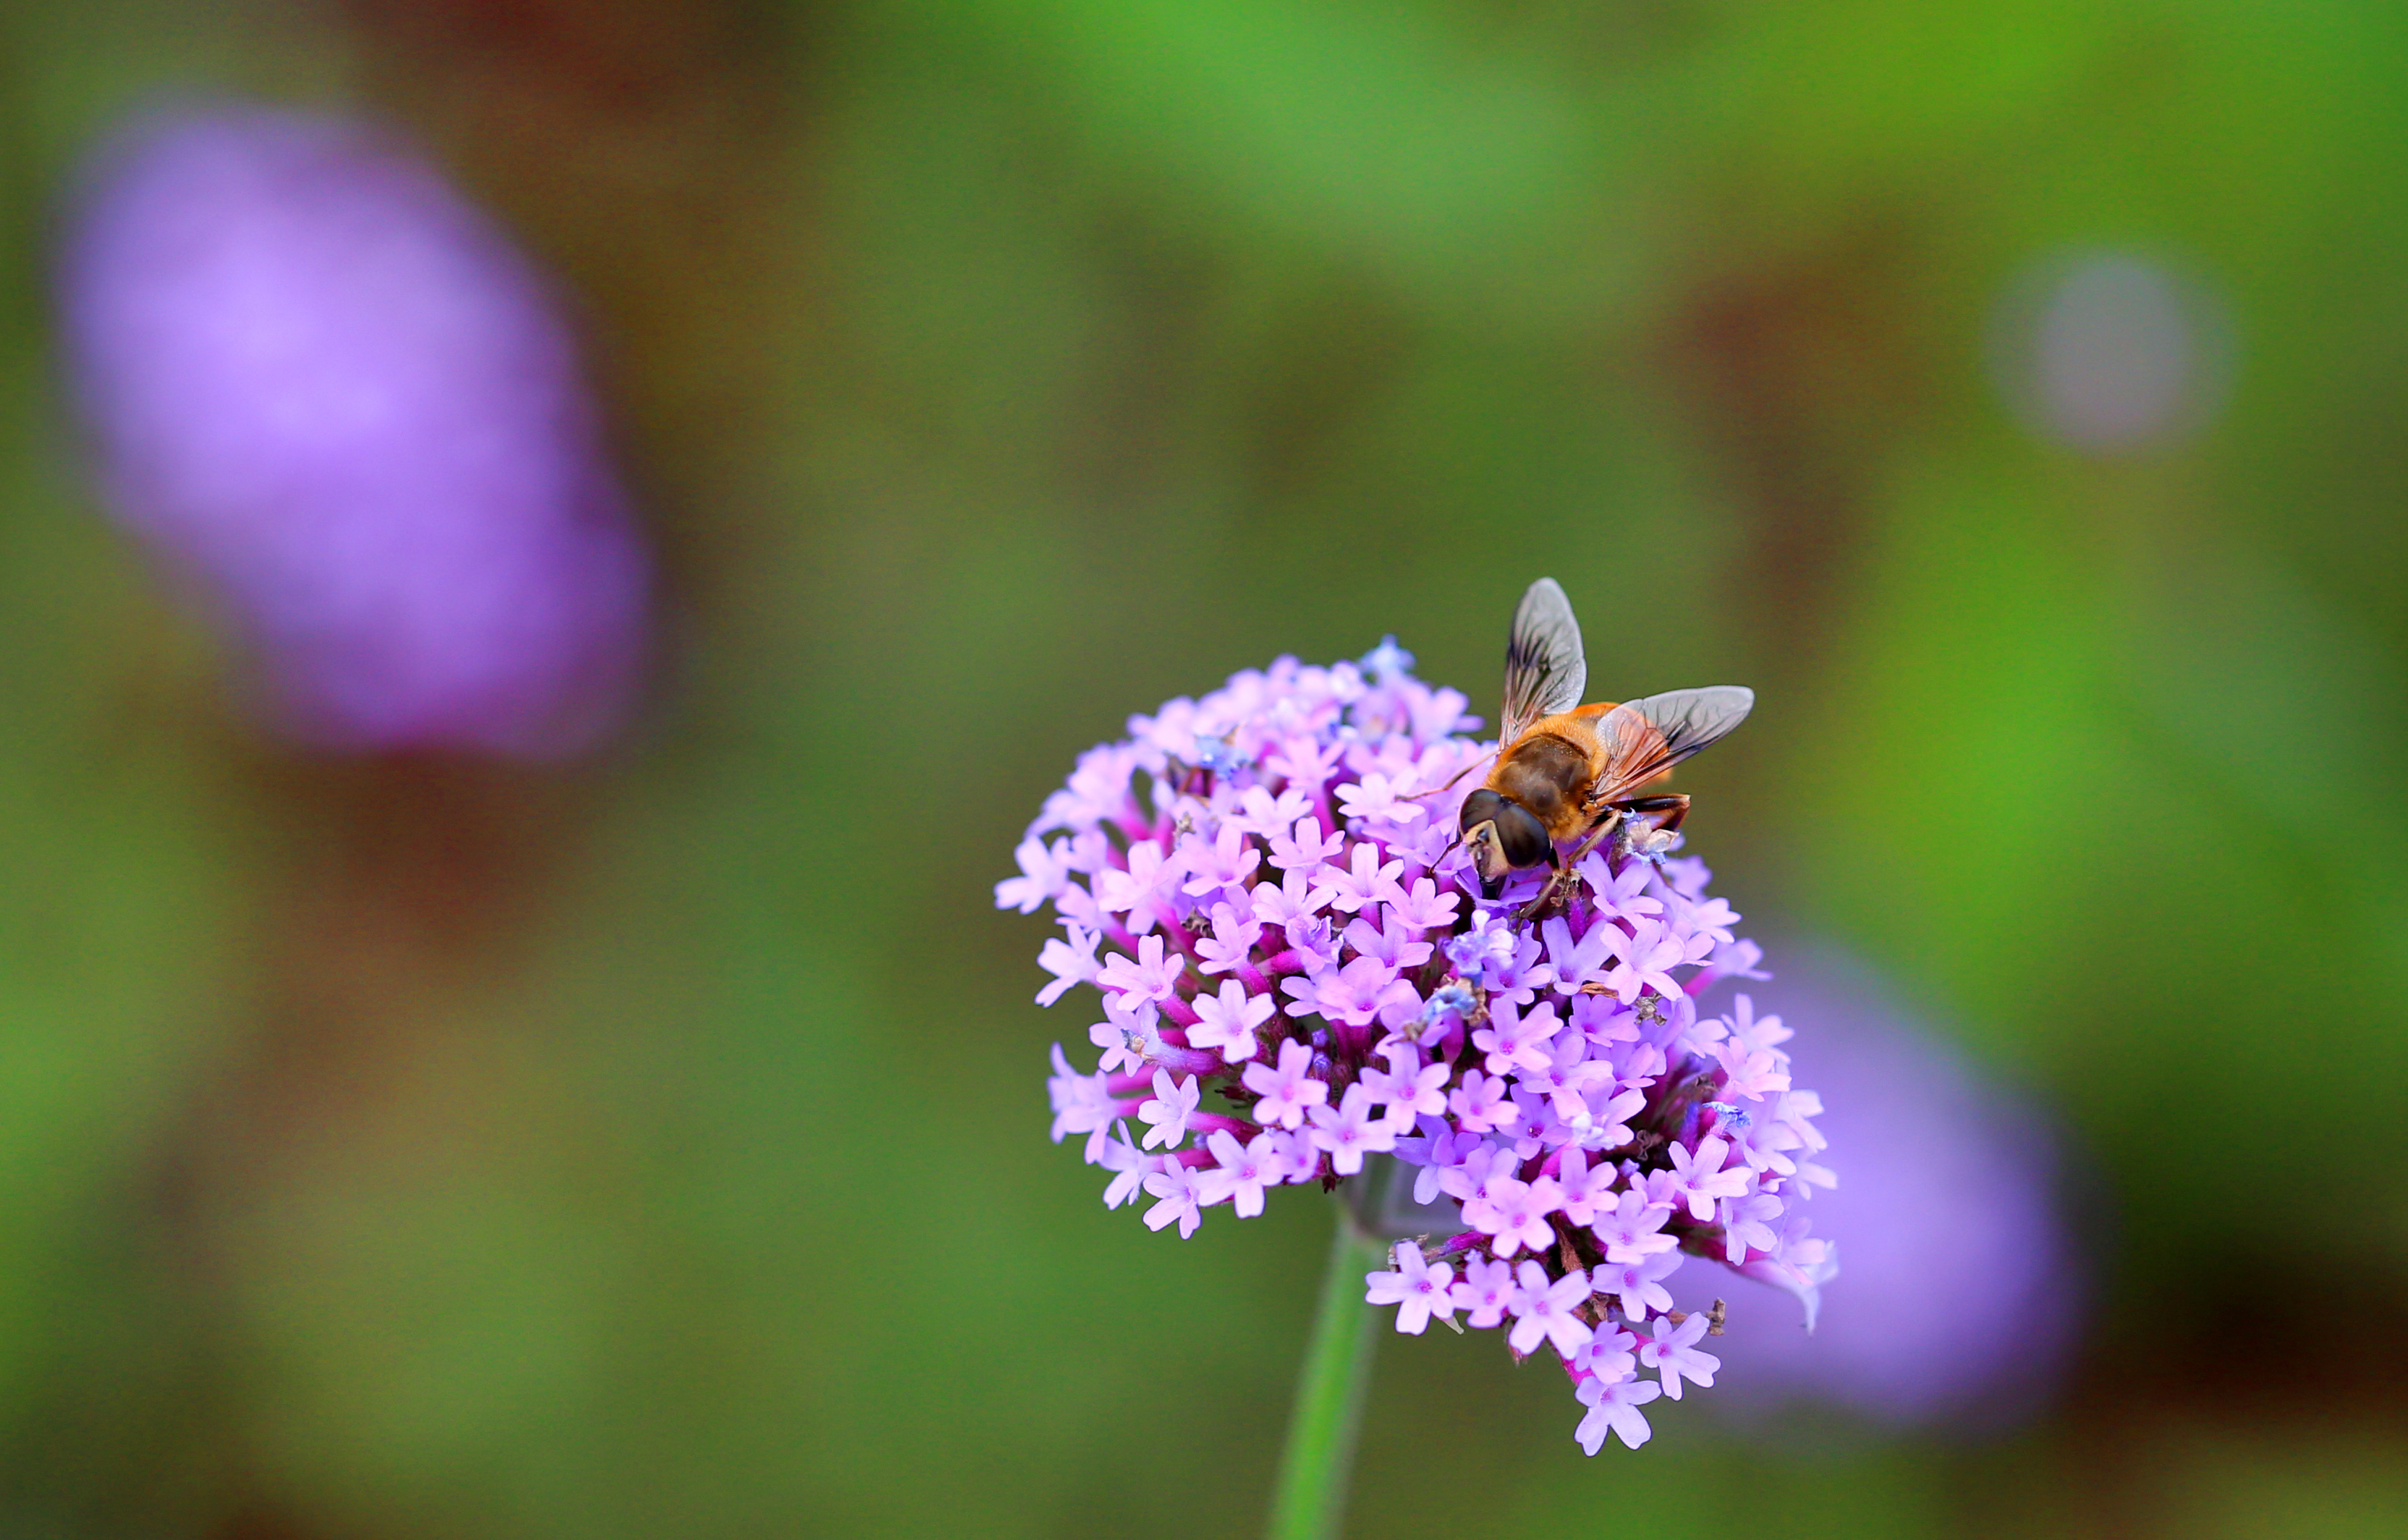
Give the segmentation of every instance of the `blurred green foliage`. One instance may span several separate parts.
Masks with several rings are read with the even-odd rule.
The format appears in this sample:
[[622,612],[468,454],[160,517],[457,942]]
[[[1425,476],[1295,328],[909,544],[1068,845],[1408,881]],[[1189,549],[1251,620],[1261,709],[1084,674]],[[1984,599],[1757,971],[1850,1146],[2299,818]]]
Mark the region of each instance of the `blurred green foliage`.
[[[1990,1444],[1717,1425],[1694,1403],[1666,1410],[1653,1446],[1582,1461],[1562,1391],[1452,1337],[1383,1345],[1355,1530],[1398,1535],[1775,1525],[1787,1534],[2378,1534],[2401,1509],[2408,984],[2401,412],[2408,408],[2408,14],[2379,4],[1818,4],[899,0],[810,10],[652,2],[210,7],[109,0],[0,16],[0,1528],[38,1535],[1215,1534],[1258,1521],[1326,1229],[1308,1202],[1177,1245],[1097,1207],[1092,1175],[1043,1140],[1042,1047],[1084,1022],[1028,1005],[1040,925],[988,908],[1022,824],[1076,752],[1139,711],[1276,655],[1354,655],[1394,630],[1433,676],[1486,696],[1511,598],[1543,570],[1574,594],[1609,694],[1736,677],[1764,694],[1750,729],[1696,770],[1694,837],[1761,933],[1843,943],[2062,1118],[2101,1250],[2094,1345],[2059,1411]],[[222,687],[224,660],[97,515],[47,351],[46,243],[80,150],[132,106],[163,90],[226,90],[386,114],[419,135],[570,284],[669,569],[670,631],[653,714],[609,760],[568,774],[317,763],[256,739]],[[1983,350],[2000,295],[2053,252],[2103,244],[2159,253],[2218,296],[2238,349],[2226,409],[2187,442],[2089,458],[2032,435],[2002,405]]]

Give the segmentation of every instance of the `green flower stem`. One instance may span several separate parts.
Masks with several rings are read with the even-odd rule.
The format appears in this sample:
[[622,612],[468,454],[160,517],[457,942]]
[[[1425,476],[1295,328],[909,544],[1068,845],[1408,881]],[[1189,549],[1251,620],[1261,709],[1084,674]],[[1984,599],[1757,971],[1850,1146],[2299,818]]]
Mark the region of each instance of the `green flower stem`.
[[1290,1429],[1281,1462],[1268,1529],[1269,1540],[1334,1540],[1339,1533],[1352,1467],[1359,1418],[1373,1358],[1375,1311],[1365,1300],[1364,1274],[1385,1264],[1382,1245],[1359,1228],[1351,1212],[1341,1204],[1318,1309],[1303,1363]]

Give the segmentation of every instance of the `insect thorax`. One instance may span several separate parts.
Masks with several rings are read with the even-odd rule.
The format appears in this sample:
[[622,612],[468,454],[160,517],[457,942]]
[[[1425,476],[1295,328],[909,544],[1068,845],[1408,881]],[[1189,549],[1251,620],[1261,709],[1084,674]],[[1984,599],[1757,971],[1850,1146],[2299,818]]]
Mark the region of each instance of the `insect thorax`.
[[1525,739],[1498,766],[1490,783],[1494,788],[1526,808],[1543,822],[1553,827],[1566,813],[1577,808],[1589,775],[1590,755],[1577,745],[1554,734],[1537,734]]

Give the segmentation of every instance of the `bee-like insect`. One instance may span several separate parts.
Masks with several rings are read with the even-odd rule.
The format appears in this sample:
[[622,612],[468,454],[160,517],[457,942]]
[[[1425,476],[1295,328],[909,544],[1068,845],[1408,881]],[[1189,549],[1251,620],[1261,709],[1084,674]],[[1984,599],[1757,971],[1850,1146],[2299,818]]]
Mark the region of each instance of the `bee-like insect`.
[[1484,785],[1464,799],[1459,828],[1487,893],[1493,897],[1512,871],[1548,864],[1555,874],[1524,915],[1537,914],[1551,900],[1568,866],[1558,845],[1581,839],[1568,865],[1574,865],[1609,837],[1641,856],[1662,855],[1688,813],[1689,798],[1678,794],[1638,797],[1632,794],[1736,728],[1753,708],[1753,690],[1727,685],[1667,692],[1629,702],[1580,704],[1587,671],[1580,631],[1568,599],[1555,581],[1542,577],[1528,588],[1517,611],[1507,653],[1498,752]]

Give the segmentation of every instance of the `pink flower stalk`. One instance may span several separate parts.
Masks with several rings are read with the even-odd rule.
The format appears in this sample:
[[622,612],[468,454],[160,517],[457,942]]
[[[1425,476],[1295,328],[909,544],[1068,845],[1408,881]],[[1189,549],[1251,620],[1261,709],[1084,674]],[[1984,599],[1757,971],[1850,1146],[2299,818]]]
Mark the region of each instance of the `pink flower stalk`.
[[1745,1015],[1703,1015],[1697,998],[1720,979],[1766,977],[1699,861],[1591,855],[1553,914],[1523,922],[1546,869],[1522,873],[1488,901],[1456,837],[1458,808],[1477,776],[1446,783],[1484,756],[1461,693],[1421,684],[1392,641],[1361,662],[1311,667],[1287,657],[1130,722],[1130,737],[1084,753],[1017,848],[1021,874],[996,885],[998,907],[1053,911],[1066,936],[1044,945],[1045,1005],[1083,985],[1102,993],[1104,1068],[1082,1073],[1054,1048],[1054,1139],[1083,1135],[1086,1159],[1112,1173],[1107,1203],[1153,1195],[1147,1224],[1190,1234],[1224,1202],[1240,1217],[1260,1212],[1268,1187],[1360,1181],[1366,1156],[1385,1152],[1419,1171],[1413,1197],[1457,1216],[1453,1232],[1399,1244],[1388,1269],[1366,1275],[1368,1300],[1398,1306],[1398,1330],[1420,1333],[1431,1318],[1506,1331],[1513,1354],[1552,1353],[1586,1410],[1577,1438],[1592,1455],[1610,1431],[1634,1448],[1651,1435],[1641,1405],[1713,1381],[1719,1362],[1700,1343],[1720,1318],[1675,1310],[1665,1280],[1691,1261],[1770,1282],[1798,1297],[1809,1324],[1836,1262],[1803,1210],[1813,1187],[1829,1187],[1812,1093],[1791,1088],[1783,1038]]
[[644,647],[648,558],[611,467],[560,307],[528,262],[424,162],[373,130],[338,120],[227,106],[139,123],[103,157],[72,215],[60,263],[61,338],[111,512],[192,585],[244,641],[280,723],[308,741],[343,750],[465,749],[523,756],[568,754],[594,742],[623,716]]

